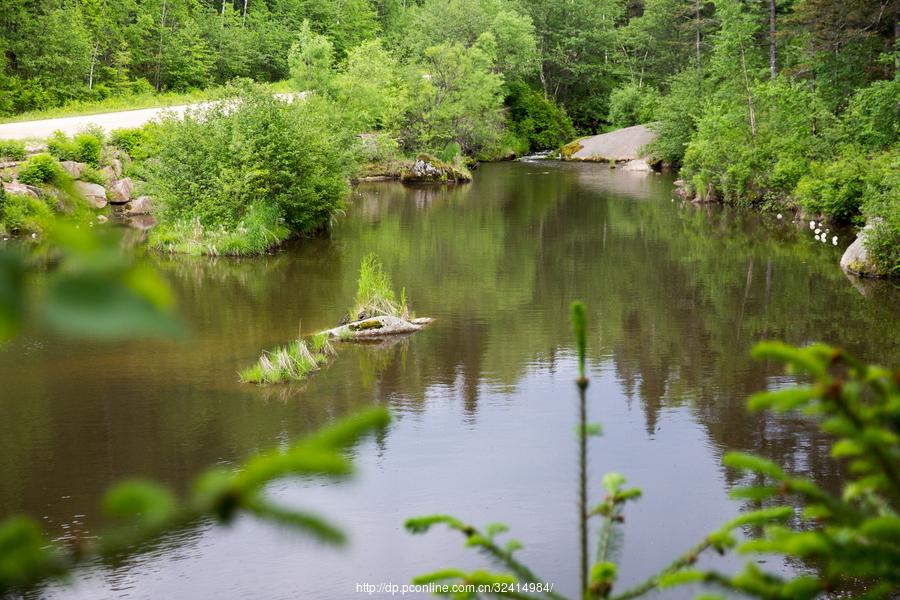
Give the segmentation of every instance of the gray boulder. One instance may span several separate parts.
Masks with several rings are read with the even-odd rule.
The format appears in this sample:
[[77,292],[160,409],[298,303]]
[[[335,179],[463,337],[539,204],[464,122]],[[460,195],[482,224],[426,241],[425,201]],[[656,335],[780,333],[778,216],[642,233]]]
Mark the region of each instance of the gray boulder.
[[107,196],[106,189],[101,185],[80,181],[75,181],[75,187],[79,194],[85,197],[94,208],[101,209],[107,206]]
[[110,187],[109,202],[115,204],[125,204],[131,200],[133,192],[133,183],[131,179],[127,177],[122,179],[114,181]]
[[620,169],[624,171],[641,172],[652,172],[653,170],[652,166],[645,160],[641,158],[630,160],[624,164]]
[[76,179],[80,178],[87,166],[87,164],[79,162],[71,161],[61,161],[60,165],[72,178]]
[[857,238],[845,251],[840,260],[840,266],[845,272],[864,277],[877,277],[879,273],[870,259],[865,245],[867,234],[867,230],[871,228],[871,224],[867,224],[858,234]]
[[14,194],[19,194],[33,197],[34,198],[38,198],[39,196],[37,188],[16,181],[8,183],[3,183],[3,188],[7,193]]
[[152,199],[148,196],[141,196],[131,201],[129,209],[126,211],[126,215],[130,216],[141,215],[147,215],[153,213],[153,206]]

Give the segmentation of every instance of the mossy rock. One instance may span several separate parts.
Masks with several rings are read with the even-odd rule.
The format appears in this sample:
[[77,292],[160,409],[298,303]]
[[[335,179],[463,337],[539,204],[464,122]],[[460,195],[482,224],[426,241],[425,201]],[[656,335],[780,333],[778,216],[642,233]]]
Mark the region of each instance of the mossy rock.
[[429,154],[419,154],[412,165],[404,169],[401,175],[401,181],[408,183],[463,183],[471,181],[471,174],[466,170],[447,163]]
[[348,326],[351,330],[356,331],[361,331],[373,329],[381,329],[384,325],[380,320],[373,318],[349,324]]
[[560,151],[560,155],[563,160],[572,160],[573,155],[583,149],[583,145],[577,140],[567,144],[562,147]]

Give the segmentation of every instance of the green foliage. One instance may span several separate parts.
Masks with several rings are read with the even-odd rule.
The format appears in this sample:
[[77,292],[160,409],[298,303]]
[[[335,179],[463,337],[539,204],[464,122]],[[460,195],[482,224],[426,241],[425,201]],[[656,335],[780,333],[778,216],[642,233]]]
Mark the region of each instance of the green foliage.
[[390,417],[385,409],[376,408],[339,421],[290,445],[258,454],[234,469],[214,468],[200,475],[187,496],[180,498],[164,487],[152,482],[136,480],[120,483],[108,492],[103,507],[117,523],[99,537],[74,547],[64,547],[47,539],[33,520],[15,517],[0,523],[0,594],[21,592],[46,579],[62,576],[71,569],[103,557],[111,557],[137,545],[157,539],[164,533],[201,518],[212,518],[221,523],[230,523],[241,513],[294,529],[324,543],[340,545],[346,541],[343,532],[334,525],[302,508],[284,507],[274,503],[265,496],[268,483],[287,477],[312,476],[342,479],[352,474],[353,468],[345,450],[373,431],[387,426]]
[[321,333],[310,338],[308,342],[302,339],[295,340],[285,347],[281,347],[271,351],[264,352],[256,364],[239,372],[240,380],[245,383],[268,384],[280,383],[305,379],[311,373],[316,371],[332,357],[335,353],[327,334]]
[[[157,273],[148,267],[137,262],[132,254],[122,250],[120,238],[112,232],[94,234],[85,228],[80,229],[59,220],[44,228],[44,236],[52,245],[52,257],[56,267],[40,286],[41,294],[31,297],[39,290],[32,283],[39,264],[18,252],[0,251],[0,327],[0,341],[8,339],[18,330],[24,317],[25,298],[30,296],[31,314],[61,333],[76,336],[108,339],[125,337],[171,335],[182,332],[182,325],[173,312],[173,302],[170,290]],[[44,206],[40,211],[46,216],[50,211]],[[30,203],[35,199],[24,199]]]
[[438,150],[455,140],[467,154],[474,154],[496,143],[502,132],[502,77],[493,72],[495,61],[492,49],[485,50],[477,45],[467,48],[459,44],[445,43],[425,49],[422,65],[410,84],[411,104],[402,137],[407,148]]
[[900,77],[887,81],[878,81],[867,87],[858,90],[851,99],[845,118],[846,127],[854,140],[866,149],[875,150],[884,149],[897,144],[900,139],[900,105],[897,100],[900,95]]
[[55,181],[61,178],[64,172],[54,157],[47,153],[39,153],[29,158],[21,167],[18,177],[21,182],[28,185],[37,185],[50,182]]
[[242,254],[259,253],[294,234],[311,232],[326,225],[334,213],[342,207],[353,162],[349,154],[350,142],[325,103],[314,99],[286,104],[260,89],[245,87],[240,90],[240,100],[226,104],[220,103],[194,111],[183,118],[167,120],[158,132],[159,162],[151,171],[148,186],[161,205],[160,226],[153,231],[151,242],[168,251],[188,251],[215,254]]
[[575,136],[574,127],[563,109],[520,80],[507,85],[506,104],[509,108],[508,117],[508,127],[515,135],[524,139],[527,145],[526,151],[531,151],[558,148]]
[[47,142],[48,152],[59,160],[83,162],[93,167],[99,167],[102,145],[102,139],[93,133],[87,132],[79,133],[72,140],[60,131],[56,131]]
[[866,221],[869,225],[866,238],[866,247],[877,270],[884,275],[900,275],[900,200],[900,150],[896,149],[876,156],[871,163],[865,185],[862,210]]
[[141,160],[149,157],[148,146],[151,146],[151,142],[147,127],[141,128],[124,128],[113,130],[110,135],[110,144],[117,148],[124,151],[132,158],[136,160]]
[[[730,202],[749,203],[768,197],[783,198],[793,191],[801,176],[807,172],[810,160],[828,155],[834,145],[826,134],[835,122],[814,95],[801,84],[781,78],[756,86],[751,90],[754,110],[749,112],[747,95],[724,96],[715,102],[708,102],[698,122],[697,131],[687,146],[684,159],[684,176],[697,182],[708,182]],[[701,190],[706,186],[696,185]]]
[[54,218],[52,211],[43,200],[24,194],[8,194],[4,192],[0,201],[0,231],[23,233],[42,233],[51,226]]
[[609,121],[612,126],[619,128],[648,123],[655,120],[656,113],[659,100],[657,91],[647,86],[640,86],[633,84],[628,84],[611,91],[609,102]]
[[26,147],[24,143],[17,140],[0,140],[0,159],[18,161],[24,160],[27,155]]
[[808,213],[814,215],[824,215],[838,222],[848,223],[858,216],[861,208],[867,175],[867,158],[856,153],[843,154],[838,160],[828,163],[812,162],[809,167],[809,172],[800,179],[793,194]]
[[669,93],[660,98],[656,110],[656,122],[652,125],[658,136],[656,140],[650,144],[650,153],[657,159],[676,165],[682,162],[686,148],[696,132],[697,123],[703,111],[703,97],[702,82],[695,70],[688,69],[673,76],[669,81]]
[[396,135],[402,123],[409,104],[408,89],[401,66],[380,40],[371,40],[364,43],[348,52],[346,63],[343,69],[334,79],[334,100],[341,109],[343,118],[350,130],[354,132],[380,131],[392,136]]
[[444,163],[452,163],[460,156],[461,148],[457,142],[449,142],[438,155],[439,160]]
[[398,299],[394,291],[388,274],[384,272],[381,262],[374,253],[365,256],[361,262],[357,284],[357,291],[353,306],[349,312],[351,319],[366,318],[383,315],[400,317],[409,312],[404,289]]
[[332,75],[332,67],[334,60],[334,51],[332,43],[327,37],[313,31],[309,21],[304,21],[295,41],[291,48],[288,60],[292,81],[298,90],[327,93],[330,87]]

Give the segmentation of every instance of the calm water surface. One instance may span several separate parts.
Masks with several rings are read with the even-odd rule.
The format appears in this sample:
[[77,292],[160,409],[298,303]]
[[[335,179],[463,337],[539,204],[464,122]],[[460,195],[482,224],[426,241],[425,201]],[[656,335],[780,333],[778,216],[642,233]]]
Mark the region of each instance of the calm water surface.
[[[772,217],[675,203],[669,176],[620,173],[596,165],[521,163],[484,165],[471,185],[448,189],[414,189],[392,184],[361,185],[332,237],[304,241],[270,257],[248,260],[161,258],[155,261],[173,285],[192,335],[186,340],[104,344],[60,338],[35,328],[0,350],[0,516],[23,512],[38,516],[53,535],[65,540],[93,534],[105,524],[97,506],[103,490],[123,476],[151,476],[182,490],[206,465],[231,464],[364,406],[388,405],[396,418],[385,433],[354,448],[359,475],[345,485],[301,480],[272,486],[277,501],[313,508],[344,526],[352,538],[349,547],[338,551],[248,519],[223,529],[204,524],[170,536],[119,564],[97,566],[78,573],[72,586],[38,590],[34,598],[357,598],[356,583],[408,583],[414,575],[445,567],[485,566],[456,536],[442,531],[414,537],[402,530],[405,517],[447,511],[477,525],[503,520],[525,547],[520,556],[559,591],[573,595],[577,576],[575,387],[568,305],[576,297],[588,305],[590,324],[589,419],[603,423],[605,435],[590,442],[592,500],[600,500],[599,479],[606,470],[622,471],[646,496],[627,512],[620,581],[629,585],[648,575],[743,507],[727,498],[736,477],[721,467],[721,454],[732,448],[764,453],[833,487],[840,476],[827,461],[826,440],[796,421],[746,414],[743,402],[753,391],[788,383],[778,365],[753,362],[747,352],[757,339],[780,338],[797,344],[820,340],[843,345],[867,360],[900,364],[900,294],[889,285],[864,288],[844,277],[836,266],[841,248],[816,243],[807,227]],[[343,347],[331,366],[302,385],[257,388],[239,385],[235,371],[253,362],[261,350],[336,323],[352,300],[360,258],[375,251],[398,287],[404,286],[417,314],[438,319],[427,331],[389,347]]]

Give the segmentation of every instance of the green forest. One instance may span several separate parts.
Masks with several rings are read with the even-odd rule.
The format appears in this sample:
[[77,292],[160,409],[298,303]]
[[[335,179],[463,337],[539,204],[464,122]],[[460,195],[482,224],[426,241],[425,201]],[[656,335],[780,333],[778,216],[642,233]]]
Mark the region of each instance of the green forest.
[[[280,116],[289,127],[305,129],[304,141],[270,140],[264,145],[293,144],[324,157],[310,165],[285,164],[282,171],[313,168],[329,171],[331,179],[311,184],[319,200],[308,215],[280,207],[249,219],[240,206],[227,217],[202,210],[202,198],[173,209],[181,220],[158,245],[183,248],[183,231],[196,216],[207,230],[225,227],[227,238],[241,220],[268,223],[250,253],[294,232],[315,229],[338,207],[348,176],[395,172],[397,160],[425,151],[453,164],[520,156],[532,151],[559,148],[577,137],[642,123],[650,124],[660,134],[649,150],[655,162],[680,168],[689,197],[772,209],[798,208],[808,217],[839,225],[869,226],[867,245],[877,274],[896,274],[900,268],[900,153],[900,50],[897,46],[900,2],[883,0],[831,1],[580,0],[519,2],[515,0],[261,0],[211,3],[194,0],[106,1],[9,0],[0,16],[0,43],[6,61],[0,79],[0,116],[128,100],[146,102],[175,92],[214,97],[236,93],[233,82],[251,80],[318,97],[318,106],[299,110],[306,116]],[[185,185],[176,173],[157,186],[162,196]],[[181,148],[197,135],[183,128],[168,146]],[[212,158],[208,147],[192,153],[192,168]],[[222,153],[215,159],[243,163],[248,157]],[[274,157],[255,155],[250,160],[270,165]],[[166,143],[153,145],[166,163]],[[280,185],[268,180],[257,186],[268,191]],[[234,136],[234,127],[223,125],[222,136]]]

